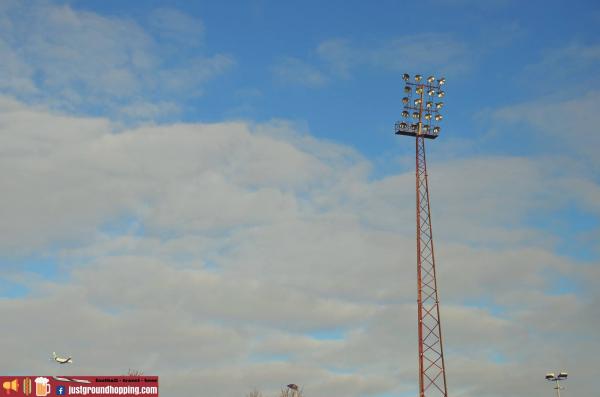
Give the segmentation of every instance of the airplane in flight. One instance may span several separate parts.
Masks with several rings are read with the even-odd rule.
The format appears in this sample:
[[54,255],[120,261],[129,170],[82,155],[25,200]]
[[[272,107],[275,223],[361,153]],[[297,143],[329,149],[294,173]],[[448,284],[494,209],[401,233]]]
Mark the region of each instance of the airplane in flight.
[[56,352],[53,352],[52,355],[52,359],[60,364],[72,363],[72,359],[71,357],[65,358],[58,356],[57,356]]

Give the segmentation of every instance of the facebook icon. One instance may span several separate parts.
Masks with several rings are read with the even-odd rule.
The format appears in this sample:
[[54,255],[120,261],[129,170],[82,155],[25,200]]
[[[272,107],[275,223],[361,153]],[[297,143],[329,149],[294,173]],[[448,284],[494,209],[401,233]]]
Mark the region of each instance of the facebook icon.
[[65,395],[65,390],[66,392],[65,386],[61,385],[60,385],[56,387],[56,395]]

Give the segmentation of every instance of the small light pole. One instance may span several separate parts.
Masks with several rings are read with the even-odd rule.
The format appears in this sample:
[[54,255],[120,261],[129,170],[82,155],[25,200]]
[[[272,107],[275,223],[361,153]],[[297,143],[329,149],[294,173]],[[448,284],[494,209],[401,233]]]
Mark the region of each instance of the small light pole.
[[556,382],[556,386],[554,387],[555,391],[556,389],[557,397],[560,397],[560,390],[565,388],[560,386],[560,381],[564,381],[566,380],[568,376],[567,372],[560,372],[557,377],[554,373],[547,373],[545,377],[546,381]]

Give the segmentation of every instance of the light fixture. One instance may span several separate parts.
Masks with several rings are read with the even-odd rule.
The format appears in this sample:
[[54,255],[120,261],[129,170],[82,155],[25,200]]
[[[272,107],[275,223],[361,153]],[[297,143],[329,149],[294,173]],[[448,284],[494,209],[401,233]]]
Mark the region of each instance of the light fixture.
[[567,372],[562,371],[560,371],[557,377],[554,372],[548,373],[545,375],[545,379],[550,382],[555,382],[556,384],[555,388],[557,397],[560,397],[560,390],[564,390],[564,388],[560,384],[561,381],[566,381],[566,380],[568,376]]
[[[405,135],[420,138],[435,139],[442,128],[437,124],[442,121],[444,116],[440,114],[443,103],[441,102],[446,95],[441,85],[445,83],[445,78],[433,75],[429,75],[402,73],[401,76],[404,82],[404,92],[401,98],[402,102],[401,111],[402,116],[395,125],[396,135]],[[420,134],[421,130],[425,133]]]

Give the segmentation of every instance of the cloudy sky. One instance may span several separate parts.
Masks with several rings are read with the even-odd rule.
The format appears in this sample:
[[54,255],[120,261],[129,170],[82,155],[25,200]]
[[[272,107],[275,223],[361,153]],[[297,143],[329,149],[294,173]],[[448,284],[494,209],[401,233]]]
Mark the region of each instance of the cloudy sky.
[[[600,102],[600,8],[595,1],[427,0],[416,2],[283,2],[260,0],[237,2],[80,0],[50,2],[1,0],[0,5],[0,269],[0,374],[123,375],[131,367],[160,377],[162,396],[242,397],[256,387],[270,397],[288,382],[303,385],[307,397],[415,397],[418,386],[414,220],[414,142],[393,134],[393,124],[401,116],[402,72],[443,75],[448,81],[441,136],[427,145],[434,231],[449,393],[452,397],[549,396],[554,390],[543,379],[547,371],[569,370],[564,396],[596,395],[600,348],[600,136],[597,107]],[[52,351],[73,355],[74,364],[59,368],[47,359]]]

